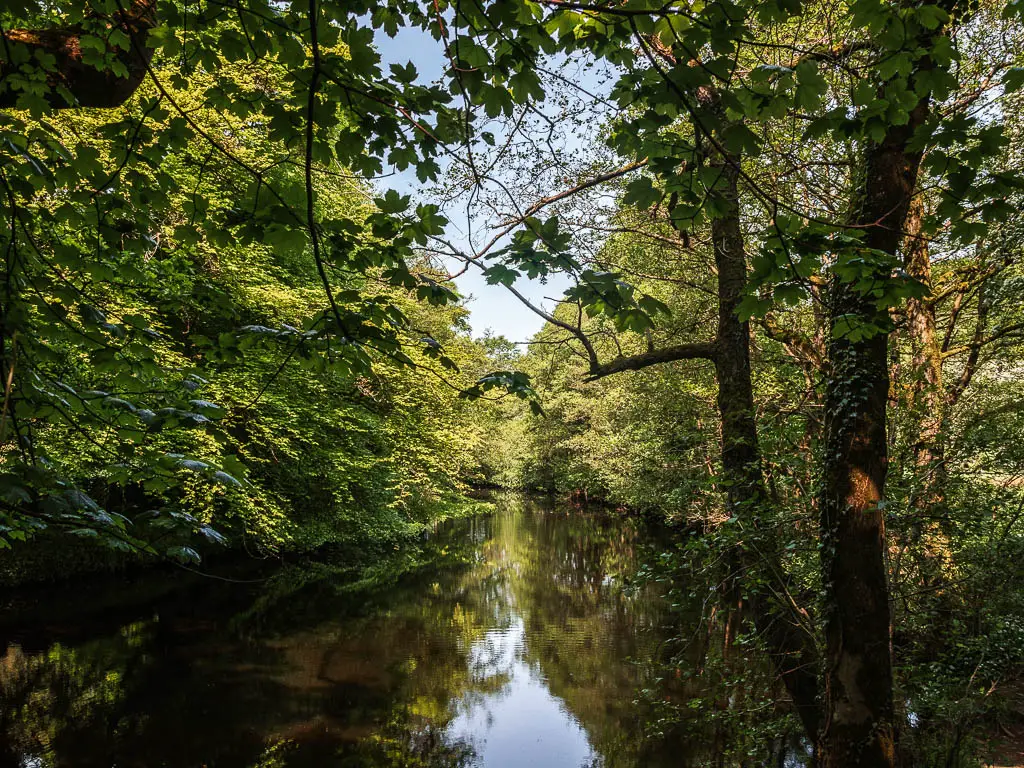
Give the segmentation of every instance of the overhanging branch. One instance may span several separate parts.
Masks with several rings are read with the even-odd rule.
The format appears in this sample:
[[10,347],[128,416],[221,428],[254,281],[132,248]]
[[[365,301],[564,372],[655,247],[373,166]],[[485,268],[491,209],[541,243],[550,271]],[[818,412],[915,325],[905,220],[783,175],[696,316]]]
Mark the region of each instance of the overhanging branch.
[[71,27],[33,30],[23,29],[3,30],[0,34],[0,109],[16,108],[23,91],[10,88],[8,75],[27,65],[41,67],[40,56],[53,57],[55,64],[46,77],[48,89],[43,98],[53,107],[59,109],[74,107],[110,108],[123,104],[138,88],[145,76],[153,51],[147,44],[148,33],[156,24],[155,0],[136,0],[129,6],[102,21],[108,31],[119,30],[129,37],[131,43],[125,48],[111,47],[116,59],[127,70],[125,75],[116,74],[111,67],[97,68],[84,61],[81,42],[84,35],[96,36],[97,29],[80,24]]
[[698,359],[714,360],[717,353],[717,345],[711,342],[700,342],[696,343],[683,344],[629,356],[619,357],[605,364],[592,365],[586,381],[593,381],[607,376],[626,371],[634,371],[655,365],[674,361]]

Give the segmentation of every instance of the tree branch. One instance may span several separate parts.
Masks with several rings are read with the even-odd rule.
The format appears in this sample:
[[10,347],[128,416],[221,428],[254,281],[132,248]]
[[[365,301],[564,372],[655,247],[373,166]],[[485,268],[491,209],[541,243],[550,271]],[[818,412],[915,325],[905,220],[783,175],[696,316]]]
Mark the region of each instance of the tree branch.
[[26,65],[41,67],[40,57],[46,55],[55,58],[53,70],[47,73],[48,91],[44,97],[48,104],[57,109],[78,107],[111,108],[121,105],[134,93],[146,75],[153,50],[147,43],[148,32],[156,25],[155,0],[135,0],[130,7],[99,21],[110,32],[116,29],[128,35],[130,42],[126,48],[111,46],[110,51],[127,71],[126,76],[116,74],[111,67],[97,68],[84,60],[81,43],[83,35],[96,35],[97,28],[81,24],[69,27],[35,30],[17,29],[0,32],[0,109],[16,108],[23,91],[10,88],[7,76]]
[[717,344],[710,342],[698,342],[675,346],[634,355],[617,358],[605,364],[592,365],[586,381],[593,381],[607,376],[626,371],[634,371],[655,365],[673,361],[697,359],[714,360],[717,354]]
[[783,345],[789,354],[802,364],[816,371],[822,371],[824,367],[824,355],[811,341],[802,334],[780,326],[775,318],[769,314],[758,322],[768,338]]

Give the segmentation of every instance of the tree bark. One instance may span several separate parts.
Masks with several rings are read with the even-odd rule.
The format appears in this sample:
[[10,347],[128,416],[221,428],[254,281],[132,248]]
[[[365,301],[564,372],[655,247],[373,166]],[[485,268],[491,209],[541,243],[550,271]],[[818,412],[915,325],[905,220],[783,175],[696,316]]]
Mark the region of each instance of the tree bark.
[[[943,385],[943,354],[937,328],[935,303],[931,296],[908,299],[906,315],[911,347],[913,384],[911,392],[910,411],[916,421],[914,444],[915,485],[910,504],[915,513],[912,529],[920,578],[923,586],[929,589],[936,617],[927,643],[938,655],[942,646],[942,625],[951,615],[950,595],[944,587],[950,560],[950,539],[942,521],[944,516],[947,475],[943,440],[947,400]],[[926,285],[931,292],[932,274],[928,241],[921,230],[925,207],[919,194],[911,204],[906,223],[907,238],[904,247],[904,265],[908,274]]]
[[[920,483],[912,500],[912,507],[925,513],[942,504],[944,497],[945,476],[944,451],[941,437],[944,419],[945,402],[942,375],[942,351],[936,328],[936,309],[931,296],[908,299],[906,311],[907,325],[911,345],[913,382],[911,407],[918,419],[917,430],[914,441],[914,463]],[[932,274],[928,241],[921,229],[925,210],[920,194],[911,203],[905,226],[907,235],[904,247],[904,267],[907,273],[932,289]]]
[[[829,351],[831,365],[826,383],[824,449],[820,502],[826,650],[825,687],[825,719],[818,740],[817,761],[828,768],[889,768],[896,764],[896,734],[890,637],[891,623],[883,503],[887,466],[886,412],[889,391],[887,314],[867,292],[833,274],[827,298],[833,335]],[[929,108],[925,98],[915,108],[907,125],[891,127],[881,143],[868,142],[855,188],[850,223],[863,230],[863,248],[895,255],[903,238],[904,223],[914,193],[922,152],[907,149],[916,129],[923,123]],[[873,278],[880,283],[890,279],[888,267],[879,265]],[[855,334],[868,325],[880,329],[863,337]]]
[[[758,436],[751,367],[749,323],[741,320],[737,311],[746,291],[748,279],[744,238],[741,230],[738,185],[741,158],[737,155],[721,156],[715,151],[711,165],[721,173],[724,183],[714,191],[718,215],[711,222],[713,248],[718,277],[718,325],[714,361],[718,388],[717,403],[721,421],[721,459],[729,513],[742,519],[752,537],[759,537],[760,518],[768,503]],[[780,606],[767,585],[772,584],[778,592],[785,592],[785,585],[776,583],[780,574],[771,543],[760,541],[756,549],[741,543],[730,556],[730,571],[746,574],[743,583],[735,576],[727,582],[728,602],[750,615],[767,648],[771,664],[785,686],[806,732],[813,738],[820,720],[816,649],[805,624],[806,614],[794,616],[794,606]],[[747,604],[743,607],[740,595],[746,595]]]

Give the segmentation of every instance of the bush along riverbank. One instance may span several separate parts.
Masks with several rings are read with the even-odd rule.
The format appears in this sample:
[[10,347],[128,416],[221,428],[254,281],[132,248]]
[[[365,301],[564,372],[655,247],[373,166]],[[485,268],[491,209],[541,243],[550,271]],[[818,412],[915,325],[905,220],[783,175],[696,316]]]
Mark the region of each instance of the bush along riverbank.
[[0,588],[8,590],[114,575],[144,577],[146,572],[158,570],[168,573],[200,572],[230,578],[255,571],[264,574],[298,563],[321,561],[347,564],[358,571],[398,552],[415,552],[420,543],[428,540],[439,525],[449,521],[488,512],[491,505],[483,499],[455,497],[443,504],[437,504],[425,518],[378,531],[366,531],[330,537],[308,546],[287,542],[270,550],[245,539],[218,536],[216,541],[187,539],[187,554],[183,555],[171,549],[170,554],[114,547],[96,539],[70,540],[65,536],[41,533],[29,543],[17,543],[0,555]]

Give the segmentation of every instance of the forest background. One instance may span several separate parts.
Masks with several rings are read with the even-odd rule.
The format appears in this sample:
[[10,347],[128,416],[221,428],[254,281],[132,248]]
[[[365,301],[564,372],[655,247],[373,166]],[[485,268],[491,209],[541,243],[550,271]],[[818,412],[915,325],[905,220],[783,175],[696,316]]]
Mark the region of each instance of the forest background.
[[[665,573],[702,575],[715,585],[700,601],[714,681],[724,760],[754,757],[781,732],[801,730],[820,766],[970,765],[984,727],[1013,709],[1023,654],[1020,389],[1021,15],[1021,3],[745,0],[592,4],[564,0],[434,3],[94,2],[20,2],[4,9],[0,133],[4,271],[0,309],[1,540],[10,580],[89,567],[104,557],[197,560],[204,540],[262,553],[390,546],[460,508],[470,483],[567,492],[663,517],[678,528],[679,547],[664,554]],[[495,336],[473,339],[453,280],[466,269],[507,290],[546,323],[525,348]],[[379,42],[406,29],[435,42],[442,62],[438,79],[422,78],[414,62],[382,64]],[[543,300],[525,279],[565,291]],[[667,705],[661,728],[684,717]]]

